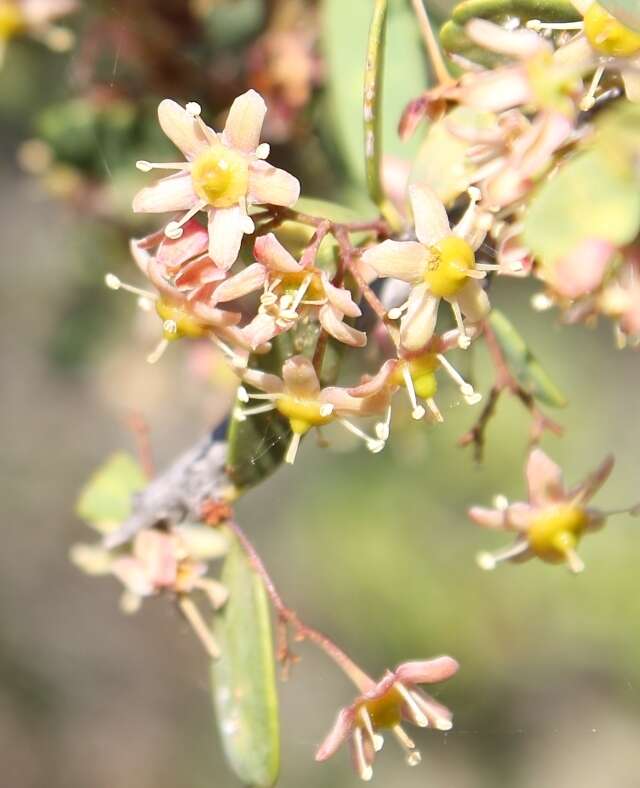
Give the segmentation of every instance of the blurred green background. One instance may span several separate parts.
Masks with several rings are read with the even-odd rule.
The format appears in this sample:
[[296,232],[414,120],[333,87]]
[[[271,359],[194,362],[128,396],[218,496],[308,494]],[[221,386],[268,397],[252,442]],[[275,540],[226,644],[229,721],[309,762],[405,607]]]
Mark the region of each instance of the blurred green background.
[[[153,319],[134,314],[134,302],[102,288],[105,271],[131,272],[121,230],[56,202],[15,164],[18,142],[33,132],[34,112],[70,87],[67,63],[28,46],[16,48],[0,76],[2,292],[0,339],[3,389],[1,474],[5,543],[0,555],[0,764],[3,784],[17,788],[223,788],[237,784],[222,761],[208,695],[206,658],[168,600],[151,600],[131,619],[118,612],[116,581],[86,578],[67,562],[68,546],[89,536],[72,511],[79,487],[111,451],[134,447],[126,416],[137,409],[148,421],[159,466],[164,465],[223,416],[228,402],[228,382],[215,385],[193,373],[198,357],[183,345],[174,348],[152,368],[143,360],[158,333]],[[462,663],[459,676],[437,689],[437,697],[455,711],[455,728],[448,734],[417,732],[423,765],[409,770],[390,739],[375,765],[377,785],[446,788],[604,788],[636,788],[640,782],[640,645],[638,577],[639,524],[622,515],[580,547],[588,570],[574,578],[564,568],[532,563],[483,574],[474,564],[474,553],[509,541],[474,527],[464,516],[469,503],[488,503],[497,491],[517,500],[522,495],[528,419],[518,404],[504,401],[489,429],[485,463],[478,465],[455,443],[475,416],[444,383],[440,400],[446,422],[436,428],[410,422],[400,406],[386,452],[375,457],[337,436],[334,448],[323,451],[307,440],[297,462],[240,501],[238,518],[259,549],[286,600],[307,621],[330,634],[373,675],[403,660],[449,653]],[[535,314],[528,306],[533,287],[515,280],[498,283],[492,298],[517,324],[570,400],[562,418],[567,437],[546,439],[543,446],[568,469],[568,482],[577,481],[611,449],[618,460],[613,476],[595,502],[606,509],[638,500],[640,424],[636,404],[640,372],[636,354],[615,351],[608,325],[597,330],[558,327],[553,314]],[[353,690],[322,655],[302,644],[297,651],[304,658],[281,689],[283,740],[281,787],[357,785],[345,751],[323,766],[314,764],[313,752]],[[288,160],[310,195],[326,193],[331,184],[312,173],[324,171],[320,142],[312,130]],[[484,392],[491,382],[483,354],[457,359]],[[129,185],[113,185],[123,206],[143,180],[131,169]],[[312,128],[327,116],[316,108]]]

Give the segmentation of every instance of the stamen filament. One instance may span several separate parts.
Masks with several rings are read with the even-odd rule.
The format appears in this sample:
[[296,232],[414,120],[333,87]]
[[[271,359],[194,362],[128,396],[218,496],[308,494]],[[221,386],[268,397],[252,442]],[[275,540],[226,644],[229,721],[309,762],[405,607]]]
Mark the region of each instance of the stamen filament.
[[426,412],[424,407],[418,404],[414,385],[409,366],[405,364],[403,367],[403,376],[412,408],[412,417],[417,420],[422,419]]
[[411,712],[412,720],[420,727],[428,727],[429,721],[409,691],[399,681],[395,685],[396,690],[400,693]]
[[600,66],[595,70],[589,89],[585,95],[581,100],[579,104],[580,110],[587,111],[593,107],[595,103],[595,95],[605,71],[605,66]]
[[177,162],[157,163],[144,160],[138,160],[135,165],[137,169],[143,172],[149,172],[154,169],[175,170],[187,170],[191,167],[190,162]]
[[107,287],[113,290],[124,290],[147,300],[156,301],[158,297],[155,293],[133,286],[123,282],[117,276],[112,273],[107,273],[104,280]]
[[369,713],[365,706],[361,706],[359,713],[372,746],[375,752],[379,752],[382,749],[384,742],[383,736],[375,733]]
[[285,462],[288,464],[294,464],[302,436],[300,433],[293,433],[285,457]]
[[182,595],[179,599],[179,606],[182,612],[209,655],[212,659],[217,660],[220,655],[220,650],[200,612],[191,599]]
[[354,757],[356,769],[360,778],[364,781],[370,781],[373,774],[372,766],[367,761],[364,749],[362,727],[361,729],[358,725],[353,732]]
[[562,31],[571,30],[583,30],[583,21],[574,22],[554,23],[544,23],[540,20],[536,19],[531,20],[527,21],[526,27],[537,32],[544,30],[558,30]]
[[164,229],[165,235],[172,240],[176,240],[181,237],[183,232],[182,227],[187,222],[201,210],[205,207],[207,201],[200,201],[182,216],[183,217],[178,221],[169,222]]
[[166,338],[162,338],[158,343],[155,349],[148,355],[146,359],[147,363],[151,364],[155,364],[162,356],[166,350],[169,344],[169,342]]
[[337,420],[351,433],[365,441],[367,448],[373,453],[377,453],[383,449],[385,444],[384,440],[372,438],[351,422],[348,419],[340,418]]
[[476,562],[481,569],[488,571],[492,571],[499,563],[510,560],[514,558],[522,555],[527,552],[529,548],[526,540],[522,540],[507,548],[493,552],[481,552],[476,557]]
[[459,330],[458,345],[461,349],[468,349],[471,343],[470,337],[467,335],[460,307],[457,301],[450,301],[456,324]]

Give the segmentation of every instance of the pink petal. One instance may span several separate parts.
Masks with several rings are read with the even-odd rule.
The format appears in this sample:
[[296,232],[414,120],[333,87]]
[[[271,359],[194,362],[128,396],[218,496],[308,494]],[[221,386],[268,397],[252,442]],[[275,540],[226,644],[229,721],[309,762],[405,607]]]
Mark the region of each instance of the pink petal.
[[249,173],[248,198],[250,203],[265,204],[271,204],[289,207],[298,200],[300,193],[300,184],[298,179],[284,170],[275,167],[263,161],[257,160],[250,164]]
[[238,258],[243,236],[247,229],[247,216],[245,210],[239,205],[228,208],[209,209],[209,254],[216,265],[225,270],[229,269]]
[[316,399],[320,391],[320,384],[312,362],[304,356],[298,355],[287,360],[283,366],[283,379],[286,391],[294,396],[306,399]]
[[214,265],[208,255],[203,255],[192,260],[183,267],[176,276],[174,281],[177,288],[181,290],[189,290],[219,281],[225,278],[226,272]]
[[267,314],[258,314],[242,329],[243,335],[248,343],[252,350],[254,350],[280,333],[280,331],[273,317]]
[[67,14],[74,10],[79,6],[77,0],[21,0],[18,4],[29,26],[37,27],[42,26],[51,21]]
[[354,301],[350,293],[347,289],[335,286],[331,284],[327,275],[323,272],[322,277],[322,282],[328,302],[345,315],[349,317],[359,317],[362,313],[360,308]]
[[472,521],[480,526],[492,529],[504,529],[506,525],[506,516],[504,511],[500,510],[477,506],[473,506],[468,510],[467,514]]
[[200,200],[193,190],[192,180],[189,173],[180,173],[162,179],[152,186],[144,188],[134,197],[132,206],[135,213],[159,213],[188,210],[197,205]]
[[280,242],[272,232],[265,235],[257,237],[254,244],[254,254],[257,260],[275,271],[286,273],[297,273],[304,269]]
[[263,287],[266,276],[266,272],[264,266],[258,263],[249,266],[220,284],[215,290],[213,297],[213,302],[216,303],[234,300]]
[[143,530],[136,536],[133,549],[135,557],[142,563],[149,579],[155,588],[170,587],[174,585],[177,577],[177,553],[178,545],[176,537],[153,530]]
[[209,144],[200,131],[198,121],[176,102],[165,98],[158,107],[158,117],[161,128],[167,136],[189,161],[207,148]]
[[529,455],[526,467],[526,477],[530,504],[537,506],[543,506],[563,500],[565,496],[562,472],[561,468],[540,448],[534,448]]
[[527,73],[524,68],[518,66],[510,68],[504,68],[469,76],[463,78],[459,92],[460,102],[479,109],[498,112],[529,103],[532,99],[532,92]]
[[343,316],[341,312],[329,305],[325,305],[319,311],[319,321],[322,326],[329,334],[340,342],[355,347],[364,347],[367,342],[367,336],[364,332],[357,330],[343,322]]
[[482,47],[494,52],[525,60],[543,51],[552,52],[551,47],[542,37],[532,30],[522,29],[510,31],[485,19],[475,18],[468,22],[465,28],[465,32],[470,39]]
[[488,297],[485,291],[475,279],[470,279],[453,298],[446,300],[457,301],[463,315],[472,323],[479,322],[487,316],[490,310],[490,305]]
[[609,242],[595,238],[584,240],[566,256],[557,261],[548,272],[548,281],[556,292],[570,299],[575,299],[593,292],[601,285],[608,265],[616,252],[616,247]]
[[409,193],[413,214],[417,238],[424,245],[431,246],[450,234],[450,224],[444,205],[435,192],[427,186],[419,186],[415,184],[409,187]]
[[221,309],[211,306],[203,301],[196,300],[190,303],[192,313],[203,323],[217,330],[221,328],[237,325],[243,316],[238,312],[234,312]]
[[250,90],[235,99],[229,111],[223,134],[226,142],[238,149],[245,152],[253,152],[258,147],[262,127],[267,108],[263,98],[255,90]]
[[347,389],[349,394],[358,397],[364,397],[373,395],[378,393],[389,385],[389,380],[397,366],[397,361],[394,359],[385,362],[377,373],[358,385]]
[[129,245],[130,252],[134,260],[138,267],[144,275],[147,275],[149,264],[151,257],[150,253],[140,245],[140,241],[132,238]]
[[362,260],[376,271],[379,276],[400,279],[406,282],[413,283],[421,280],[426,264],[426,251],[420,243],[409,241],[402,242],[387,240],[380,244],[366,249],[362,256]]
[[191,219],[183,225],[182,235],[177,239],[171,239],[165,236],[159,246],[156,256],[158,262],[169,270],[174,271],[187,261],[206,252],[208,245],[208,233],[206,228],[195,219]]
[[614,466],[615,461],[613,455],[608,455],[596,470],[589,475],[576,489],[571,491],[567,496],[574,501],[577,497],[581,503],[586,503],[592,498],[608,478]]
[[334,754],[349,736],[354,726],[355,711],[350,707],[341,709],[331,730],[317,750],[315,756],[315,760],[319,762],[326,760]]
[[398,666],[394,672],[397,678],[401,683],[409,685],[414,684],[433,683],[443,681],[454,675],[459,670],[459,663],[454,659],[447,656],[443,656],[429,660],[411,661],[405,662]]
[[424,283],[413,288],[409,297],[409,308],[401,320],[400,329],[400,341],[403,349],[409,352],[414,352],[423,349],[433,335],[435,328],[439,303],[440,299],[432,295]]
[[258,370],[248,369],[243,372],[242,377],[243,381],[248,384],[268,393],[281,393],[284,388],[283,382],[278,376]]

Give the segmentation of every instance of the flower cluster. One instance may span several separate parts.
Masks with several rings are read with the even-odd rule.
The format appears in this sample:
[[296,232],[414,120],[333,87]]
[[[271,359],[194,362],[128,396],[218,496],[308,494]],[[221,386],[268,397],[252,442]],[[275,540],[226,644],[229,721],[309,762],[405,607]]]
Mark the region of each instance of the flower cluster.
[[7,42],[16,37],[26,35],[34,39],[39,40],[55,51],[66,51],[73,45],[73,34],[67,29],[54,24],[55,20],[68,14],[75,10],[78,4],[75,0],[0,0],[0,65],[3,61]]

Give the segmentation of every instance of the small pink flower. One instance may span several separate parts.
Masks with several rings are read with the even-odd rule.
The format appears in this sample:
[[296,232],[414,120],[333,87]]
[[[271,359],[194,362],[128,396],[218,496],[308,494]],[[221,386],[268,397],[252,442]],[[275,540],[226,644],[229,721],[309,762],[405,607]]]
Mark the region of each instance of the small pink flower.
[[362,314],[348,290],[333,285],[325,271],[314,266],[311,260],[297,262],[272,233],[256,238],[254,252],[264,279],[264,288],[257,316],[242,331],[253,350],[282,332],[291,329],[303,315],[316,314],[323,329],[337,340],[353,347],[363,347],[366,343],[366,334],[353,328],[344,322],[345,316],[355,318]]
[[572,251],[549,266],[541,268],[541,276],[554,292],[564,298],[574,300],[594,292],[600,287],[608,267],[617,251],[616,246],[607,241],[595,238],[584,240]]
[[402,663],[393,671],[387,671],[378,683],[370,679],[354,702],[340,711],[333,727],[316,752],[316,761],[323,761],[332,756],[345,741],[349,740],[354,768],[361,779],[368,781],[372,776],[372,766],[375,754],[381,750],[384,740],[379,730],[390,729],[405,752],[408,765],[414,766],[421,762],[421,757],[412,740],[403,729],[402,723],[407,722],[422,728],[431,727],[441,731],[451,730],[451,712],[418,687],[419,684],[431,684],[448,679],[458,671],[458,663],[450,657],[444,656],[435,659]]
[[200,107],[192,102],[184,108],[168,99],[161,102],[158,109],[159,122],[163,130],[186,157],[185,163],[154,164],[139,160],[138,166],[142,171],[160,168],[178,171],[139,192],[132,203],[135,212],[155,212],[187,211],[181,220],[169,222],[164,231],[169,237],[178,238],[185,222],[202,209],[208,213],[209,255],[216,266],[227,270],[237,259],[243,235],[254,231],[254,225],[247,212],[248,206],[258,204],[292,205],[298,199],[300,187],[295,177],[262,161],[269,154],[269,146],[258,141],[267,107],[259,94],[251,89],[233,101],[223,133],[217,134],[200,119]]
[[576,551],[580,538],[587,532],[596,530],[604,525],[607,514],[585,506],[608,478],[615,460],[609,455],[597,469],[579,485],[569,490],[565,488],[560,467],[549,458],[539,447],[530,452],[527,462],[526,475],[529,493],[528,501],[510,503],[502,496],[496,497],[496,507],[492,509],[475,506],[469,510],[469,516],[474,522],[487,528],[511,531],[517,534],[516,542],[509,548],[493,553],[481,553],[478,557],[479,565],[485,569],[493,569],[501,561],[523,561],[536,556],[550,563],[567,563],[572,572],[581,572],[584,566]]
[[285,362],[282,369],[282,378],[259,370],[248,369],[242,372],[243,382],[260,390],[263,393],[251,393],[242,385],[238,394],[240,402],[245,403],[254,400],[264,403],[250,408],[237,407],[234,416],[242,421],[248,416],[277,411],[288,420],[293,436],[284,460],[288,463],[293,463],[302,437],[313,428],[319,429],[333,422],[337,422],[351,433],[362,439],[369,450],[376,453],[384,448],[386,437],[371,437],[350,421],[349,416],[363,417],[372,416],[389,411],[390,393],[384,388],[367,396],[352,396],[346,389],[336,386],[321,388],[317,374],[310,360],[300,355],[292,357]]
[[424,349],[434,333],[439,305],[442,297],[451,304],[458,329],[460,346],[467,348],[470,343],[469,333],[463,322],[463,314],[472,324],[480,321],[489,313],[489,299],[477,280],[484,278],[488,270],[496,270],[496,265],[476,264],[475,251],[481,244],[487,232],[476,223],[475,203],[477,190],[471,192],[471,203],[464,217],[454,228],[450,228],[449,221],[444,205],[434,192],[426,186],[414,185],[408,188],[414,217],[417,241],[397,241],[389,240],[365,250],[361,258],[382,277],[389,277],[409,283],[412,288],[406,303],[389,311],[390,318],[400,317],[400,344],[403,352],[415,353]]

